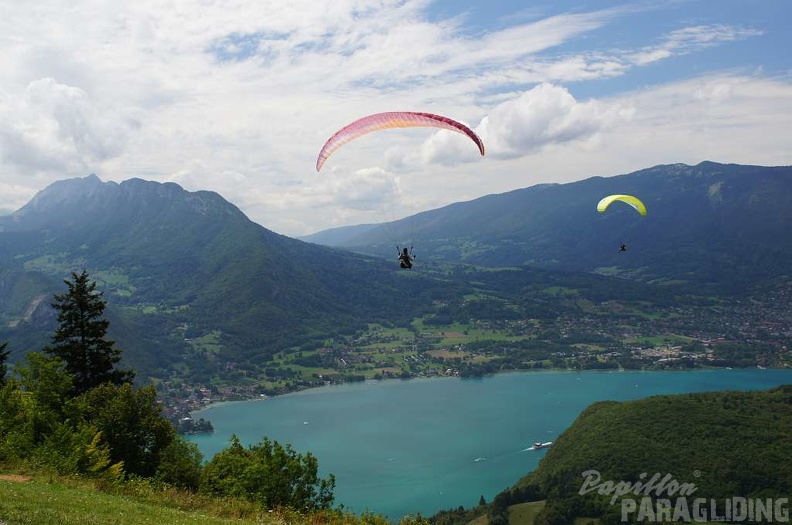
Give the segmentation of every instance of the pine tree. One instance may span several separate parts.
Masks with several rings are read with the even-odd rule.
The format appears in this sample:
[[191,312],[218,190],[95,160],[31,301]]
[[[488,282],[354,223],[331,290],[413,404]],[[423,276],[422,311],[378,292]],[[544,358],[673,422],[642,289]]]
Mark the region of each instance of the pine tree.
[[7,342],[3,342],[5,343],[0,344],[0,386],[4,383],[7,370],[7,361],[10,354],[10,350],[6,350]]
[[117,386],[132,381],[134,377],[134,372],[118,370],[114,367],[121,360],[121,350],[114,347],[114,341],[104,339],[110,322],[102,318],[106,303],[96,289],[96,283],[89,280],[87,273],[84,269],[80,275],[72,271],[72,280],[64,280],[69,289],[67,293],[55,296],[52,305],[58,312],[59,325],[52,338],[53,345],[45,349],[48,353],[58,356],[64,361],[67,371],[74,376],[74,394],[78,395],[104,383],[109,382]]

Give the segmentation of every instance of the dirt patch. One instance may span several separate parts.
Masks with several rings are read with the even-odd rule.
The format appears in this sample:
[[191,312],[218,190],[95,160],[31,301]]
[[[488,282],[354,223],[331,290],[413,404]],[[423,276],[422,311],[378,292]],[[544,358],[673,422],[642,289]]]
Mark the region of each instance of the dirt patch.
[[14,482],[18,482],[20,483],[29,481],[33,478],[29,476],[11,474],[0,474],[0,480]]

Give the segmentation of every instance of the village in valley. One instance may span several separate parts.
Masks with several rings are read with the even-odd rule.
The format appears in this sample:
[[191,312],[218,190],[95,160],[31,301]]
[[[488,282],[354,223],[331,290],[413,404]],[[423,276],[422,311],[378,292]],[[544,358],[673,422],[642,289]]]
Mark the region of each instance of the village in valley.
[[[436,324],[432,315],[417,319],[407,327],[370,325],[368,329],[353,336],[327,340],[322,347],[308,351],[280,352],[265,369],[249,369],[236,362],[222,362],[222,372],[208,384],[198,384],[176,373],[159,384],[158,389],[167,415],[175,421],[189,417],[192,412],[220,402],[259,399],[312,387],[348,382],[439,376],[476,377],[507,371],[554,370],[674,370],[712,367],[729,368],[772,368],[792,366],[792,289],[780,286],[763,296],[706,305],[689,304],[664,307],[608,302],[576,301],[576,308],[565,308],[552,318],[468,319],[465,323]],[[199,429],[192,427],[191,431],[212,431],[210,424]]]

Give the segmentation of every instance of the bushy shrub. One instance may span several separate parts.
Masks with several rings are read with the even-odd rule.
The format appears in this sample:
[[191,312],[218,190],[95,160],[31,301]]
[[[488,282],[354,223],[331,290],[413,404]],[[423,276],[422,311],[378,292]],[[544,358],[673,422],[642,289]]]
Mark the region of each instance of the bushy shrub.
[[162,417],[160,406],[156,399],[156,391],[152,386],[136,389],[129,383],[119,386],[106,383],[87,392],[75,399],[77,410],[83,422],[95,426],[102,434],[102,438],[108,445],[112,460],[116,462],[123,461],[125,473],[146,477],[153,477],[157,471],[161,455],[174,439],[175,431],[171,423]]
[[241,497],[259,502],[267,508],[286,507],[301,511],[306,510],[328,509],[332,504],[334,497],[335,478],[331,473],[327,479],[318,478],[318,463],[315,457],[309,453],[302,455],[293,450],[290,445],[284,446],[265,437],[259,444],[244,448],[236,436],[232,436],[231,445],[217,454],[204,468],[201,484],[202,490],[215,495]]
[[81,425],[76,428],[67,423],[58,423],[39,446],[33,451],[31,457],[32,461],[43,466],[51,468],[61,475],[79,474],[108,481],[117,481],[123,477],[123,462],[115,462],[111,460],[109,448],[101,439],[101,433],[93,427],[86,425]]
[[196,444],[187,441],[179,436],[177,436],[162,452],[156,476],[160,480],[174,486],[191,490],[197,490],[200,484],[202,464],[202,455]]

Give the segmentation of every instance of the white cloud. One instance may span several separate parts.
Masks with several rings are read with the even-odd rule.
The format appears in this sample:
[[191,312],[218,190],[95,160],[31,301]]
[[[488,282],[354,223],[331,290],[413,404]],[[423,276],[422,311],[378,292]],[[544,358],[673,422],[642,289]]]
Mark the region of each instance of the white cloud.
[[532,153],[551,143],[563,143],[586,138],[602,130],[610,128],[632,118],[633,109],[620,103],[605,103],[594,100],[579,103],[566,88],[548,84],[542,84],[514,99],[503,103],[494,108],[482,124],[481,134],[485,139],[492,156],[501,158],[518,157]]
[[[631,118],[634,112],[633,108],[621,103],[604,103],[596,101],[578,102],[566,88],[549,84],[542,84],[512,99],[507,100],[494,107],[482,120],[475,130],[485,144],[488,157],[501,158],[520,157],[534,153],[547,144],[556,144],[585,139],[602,130],[606,130]],[[481,160],[478,148],[468,137],[451,131],[441,130],[432,133],[419,147],[413,141],[389,148],[384,155],[389,169],[396,170],[424,169],[439,164],[451,166]]]
[[378,167],[372,167],[345,173],[334,172],[317,174],[313,180],[305,182],[298,194],[292,193],[287,193],[282,205],[287,205],[291,199],[304,204],[309,204],[318,207],[334,206],[338,205],[355,210],[369,210],[374,209],[397,202],[400,191],[398,177]]
[[0,195],[2,195],[2,205],[0,205],[0,214],[13,212],[25,205],[36,190],[36,188],[15,184],[4,183],[0,182]]
[[[576,85],[616,78],[671,57],[760,35],[762,31],[723,24],[690,25],[664,35],[649,33],[633,49],[616,49],[603,35],[611,24],[644,8],[631,6],[588,12],[502,17],[499,29],[470,32],[463,14],[441,20],[431,17],[432,0],[295,0],[285,1],[199,0],[108,3],[95,0],[17,2],[0,0],[4,16],[0,18],[0,188],[16,188],[0,196],[0,207],[8,208],[56,179],[96,172],[104,179],[121,180],[135,176],[217,191],[266,227],[295,235],[379,215],[404,214],[462,199],[545,181],[511,175],[528,171],[557,179],[579,175],[581,166],[618,167],[679,160],[674,151],[691,151],[699,144],[712,151],[694,132],[680,145],[688,129],[719,129],[726,120],[741,133],[761,133],[760,114],[774,130],[785,114],[767,109],[785,105],[788,84],[733,76],[684,84],[689,91],[676,91],[677,82],[620,97],[575,98]],[[372,134],[337,152],[319,175],[313,170],[318,150],[330,134],[346,123],[366,114],[394,110],[419,110],[442,114],[476,127],[489,149],[483,159],[468,138],[454,133],[413,130]],[[728,152],[770,150],[750,136]],[[629,152],[615,152],[615,144],[633,144]],[[781,159],[785,146],[772,151]]]
[[[422,167],[421,176],[402,175],[402,202],[418,211],[490,194],[547,182],[569,182],[596,175],[605,176],[627,173],[654,165],[680,162],[692,164],[707,160],[748,164],[775,165],[792,165],[787,129],[792,129],[792,85],[789,81],[758,78],[732,74],[712,74],[688,80],[650,87],[618,96],[594,101],[577,102],[559,86],[544,86],[553,93],[535,114],[517,112],[514,118],[521,130],[503,145],[487,138],[488,153],[486,159],[447,167],[440,164]],[[529,92],[497,106],[503,108],[522,104]],[[560,133],[571,140],[545,140],[546,136]],[[492,151],[499,148],[511,154],[499,155]],[[495,119],[494,110],[487,119]],[[572,111],[579,105],[580,111]]]
[[[544,154],[516,160],[522,168],[520,173],[537,173],[523,178],[524,186],[542,182],[567,182],[595,175],[605,176],[626,173],[658,164],[682,163],[693,164],[706,160],[729,163],[772,165],[792,165],[792,157],[785,145],[788,136],[785,130],[792,128],[792,85],[787,81],[763,79],[731,74],[713,74],[636,91],[607,101],[634,107],[633,118],[597,134],[593,141],[550,146]],[[507,181],[503,189],[517,182],[513,179]]]
[[701,25],[682,28],[669,33],[661,44],[644,48],[637,52],[631,54],[627,53],[627,58],[634,64],[643,66],[659,60],[668,58],[675,55],[687,54],[707,47],[711,47],[724,42],[730,42],[762,35],[762,31],[754,29],[722,25]]
[[169,174],[166,180],[176,183],[190,191],[195,191],[207,188],[223,188],[224,191],[229,191],[233,193],[240,191],[244,192],[249,187],[250,183],[249,179],[243,174],[232,170],[226,170],[219,172],[214,172],[209,164],[199,159],[190,163],[190,165],[176,172]]
[[642,149],[649,150],[652,144],[655,156],[675,154],[683,162],[694,159],[753,164],[792,164],[786,146],[786,130],[792,128],[792,86],[788,82],[734,75],[722,74],[705,76],[656,88],[633,96],[639,114],[632,126],[627,126],[623,132],[624,141],[628,136],[636,143],[643,140]]
[[78,88],[61,84],[50,78],[44,78],[28,84],[22,96],[16,97],[7,93],[0,99],[0,119],[4,124],[0,129],[0,162],[31,172],[50,172],[54,174],[66,172],[89,171],[100,162],[115,157],[123,151],[128,133],[138,125],[132,111],[123,112],[114,107],[97,107],[89,98],[86,92]]

